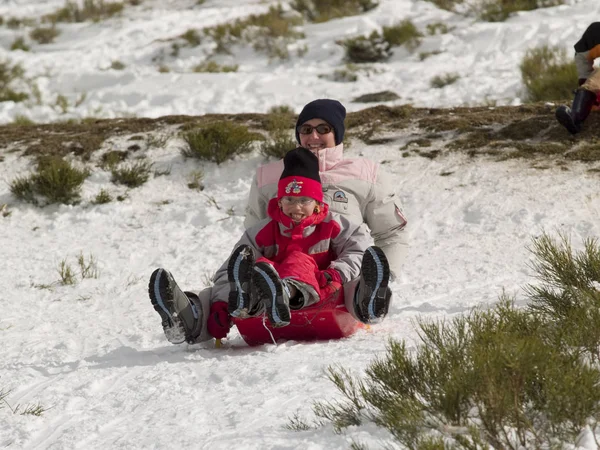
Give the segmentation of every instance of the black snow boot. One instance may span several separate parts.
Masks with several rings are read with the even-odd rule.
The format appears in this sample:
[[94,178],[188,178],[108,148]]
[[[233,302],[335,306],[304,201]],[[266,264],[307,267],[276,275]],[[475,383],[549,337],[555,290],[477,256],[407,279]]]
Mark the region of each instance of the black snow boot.
[[579,133],[581,130],[581,126],[590,113],[592,107],[596,101],[596,95],[594,92],[583,89],[578,89],[575,94],[574,100],[571,108],[563,105],[558,107],[555,113],[558,122],[566,128],[572,135]]
[[200,334],[202,326],[202,319],[200,316],[202,310],[199,301],[193,302],[197,297],[193,294],[189,296],[181,290],[170,273],[165,269],[159,268],[154,271],[151,276],[148,289],[151,302],[156,312],[160,315],[164,332],[168,341],[174,344],[179,344],[184,342],[193,343]]
[[247,245],[242,245],[235,249],[230,258],[227,271],[230,285],[230,290],[228,302],[228,312],[232,317],[245,318],[252,317],[263,311],[262,306],[255,287],[253,286],[252,279],[254,271],[255,260],[253,251],[251,247]]
[[267,317],[273,327],[283,327],[289,325],[291,320],[289,298],[289,294],[278,274],[276,270],[272,265],[265,262],[259,262],[254,266],[253,283],[257,287],[257,292],[266,310]]
[[365,251],[361,266],[361,276],[354,299],[354,309],[356,314],[360,321],[366,324],[379,323],[387,314],[389,309],[391,298],[391,291],[388,286],[390,271],[388,262],[383,250],[375,246],[371,246]]

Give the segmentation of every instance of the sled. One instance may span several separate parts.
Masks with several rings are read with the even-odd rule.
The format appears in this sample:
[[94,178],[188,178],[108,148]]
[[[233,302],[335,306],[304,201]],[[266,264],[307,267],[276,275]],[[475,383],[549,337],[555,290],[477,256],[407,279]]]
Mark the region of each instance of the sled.
[[291,310],[290,325],[284,327],[276,328],[272,327],[264,315],[245,319],[234,318],[233,320],[245,342],[251,346],[273,343],[282,340],[309,341],[340,339],[351,335],[365,326],[357,320],[346,310],[343,298],[343,292],[340,291],[336,298],[299,310]]

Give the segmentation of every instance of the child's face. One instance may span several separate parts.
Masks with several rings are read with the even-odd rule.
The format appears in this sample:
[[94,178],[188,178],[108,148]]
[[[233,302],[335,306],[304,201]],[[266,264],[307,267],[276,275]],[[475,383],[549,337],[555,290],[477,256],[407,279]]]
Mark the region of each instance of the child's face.
[[281,207],[284,214],[292,219],[296,223],[298,223],[305,218],[311,216],[314,212],[317,201],[309,197],[284,196],[279,201],[279,206]]

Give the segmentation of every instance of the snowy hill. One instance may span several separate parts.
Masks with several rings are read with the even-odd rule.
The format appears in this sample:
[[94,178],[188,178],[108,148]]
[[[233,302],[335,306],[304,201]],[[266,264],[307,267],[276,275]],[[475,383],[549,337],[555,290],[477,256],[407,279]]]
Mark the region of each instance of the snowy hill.
[[[289,43],[290,59],[271,58],[245,44],[231,46],[230,54],[215,52],[215,41],[203,35],[202,29],[256,14],[264,14],[277,1],[145,0],[134,6],[128,4],[120,14],[105,20],[56,24],[59,34],[49,43],[41,44],[29,36],[33,29],[50,27],[41,19],[65,6],[63,1],[5,0],[0,3],[0,15],[7,24],[0,28],[0,45],[3,58],[22,65],[28,80],[36,86],[28,103],[5,102],[0,107],[0,123],[10,122],[20,115],[37,122],[82,117],[110,118],[127,116],[154,117],[177,114],[265,112],[272,106],[287,104],[297,111],[312,98],[327,97],[337,98],[353,111],[365,106],[351,101],[361,95],[390,89],[400,97],[390,104],[412,104],[419,107],[433,107],[520,104],[523,91],[518,67],[526,50],[543,44],[563,46],[571,54],[573,45],[600,7],[594,0],[568,1],[566,5],[519,13],[504,22],[481,22],[472,17],[441,10],[428,1],[404,0],[382,0],[378,7],[365,13],[322,23],[305,23],[297,28],[306,36]],[[344,60],[344,48],[335,41],[368,33],[409,19],[424,37],[413,51],[397,46],[388,62],[371,64],[366,68],[348,68]],[[224,65],[238,65],[237,71],[229,73],[196,73],[194,67],[209,60]],[[431,89],[431,79],[448,74],[459,76],[456,82],[441,89]],[[355,82],[331,81],[336,71],[349,72],[358,78]],[[29,50],[9,50],[20,37]],[[180,36],[197,37],[191,44]],[[14,27],[9,27],[10,18],[19,19]]]
[[[386,432],[373,426],[351,427],[346,435],[336,435],[331,427],[299,433],[285,428],[294,413],[311,418],[312,401],[337,398],[336,390],[323,374],[328,365],[341,365],[359,373],[384,350],[388,338],[415,340],[415,317],[447,318],[476,306],[493,304],[504,289],[522,299],[520,287],[531,281],[529,243],[544,231],[564,230],[577,246],[587,237],[600,235],[597,162],[576,156],[583,145],[594,140],[595,117],[580,141],[574,142],[553,122],[551,106],[437,109],[468,104],[485,104],[487,97],[508,104],[519,103],[520,82],[516,68],[525,49],[543,41],[572,43],[598,5],[591,1],[523,13],[503,23],[476,23],[422,1],[390,0],[366,14],[306,27],[308,52],[304,58],[276,63],[245,49],[238,49],[239,71],[226,74],[190,74],[187,69],[204,58],[200,48],[167,62],[178,70],[160,74],[152,60],[162,41],[194,28],[263,11],[269,4],[256,1],[210,1],[188,8],[193,2],[155,2],[148,0],[110,21],[68,25],[54,43],[10,53],[39,83],[43,105],[0,103],[0,120],[6,124],[22,114],[36,121],[57,121],[68,118],[140,116],[120,119],[1,127],[0,247],[2,251],[0,306],[0,390],[7,394],[0,410],[0,447],[24,449],[189,448],[224,449],[347,449],[352,439],[377,449],[394,442]],[[202,289],[243,231],[243,213],[253,169],[264,161],[258,150],[219,165],[182,158],[180,128],[202,117],[158,117],[176,114],[195,116],[205,113],[265,113],[271,106],[286,104],[297,110],[307,101],[320,96],[337,97],[350,107],[348,157],[364,156],[383,163],[395,177],[409,225],[410,249],[403,274],[392,284],[394,302],[387,320],[346,340],[247,347],[234,329],[222,349],[211,344],[172,346],[163,337],[159,319],[147,297],[147,280],[155,267],[168,267],[184,289]],[[422,49],[440,47],[444,52],[423,62],[399,52],[377,72],[352,83],[331,83],[318,76],[339,66],[342,52],[332,41],[408,16],[419,25],[443,21],[458,27],[453,33],[425,38]],[[31,172],[35,156],[52,151],[67,153],[68,160],[90,169],[79,204],[39,207],[17,201],[10,192],[10,182]],[[129,189],[112,184],[110,171],[100,167],[103,154],[130,149],[131,159],[143,156],[153,163],[151,178],[139,188]],[[0,16],[40,17],[55,10],[62,2],[5,1],[0,4]],[[358,95],[382,90],[394,90],[401,99],[368,111],[351,99]],[[431,75],[460,70],[460,81],[435,92],[428,87]],[[226,117],[262,132],[262,114]],[[97,277],[81,277],[79,259],[97,266]],[[48,409],[39,416],[14,414],[15,406]],[[60,266],[74,269],[74,285],[61,284]],[[92,200],[105,188],[116,201],[95,205]],[[187,186],[199,170],[203,172],[204,191]],[[69,98],[67,111],[49,105],[59,94]],[[0,40],[8,45],[18,33],[0,27]],[[561,146],[552,158],[543,150],[547,144]],[[105,70],[119,59],[127,68]],[[75,107],[75,99],[85,91],[85,99]],[[408,101],[421,108],[398,107]]]

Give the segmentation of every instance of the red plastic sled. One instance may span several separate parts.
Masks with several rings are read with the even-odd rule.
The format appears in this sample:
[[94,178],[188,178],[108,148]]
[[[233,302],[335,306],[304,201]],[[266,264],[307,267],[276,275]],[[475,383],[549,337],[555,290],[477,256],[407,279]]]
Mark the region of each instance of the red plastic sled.
[[338,339],[352,335],[359,329],[365,326],[359,322],[346,310],[343,299],[343,292],[339,291],[337,298],[299,310],[292,311],[290,324],[286,327],[274,328],[269,324],[268,319],[261,316],[244,319],[235,318],[233,320],[245,342],[251,346],[272,343],[282,339],[287,340],[308,341]]

